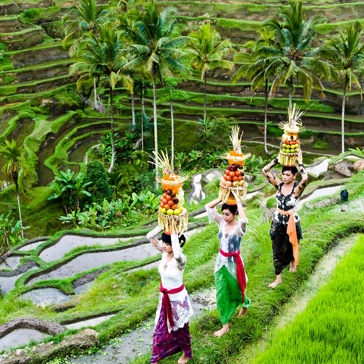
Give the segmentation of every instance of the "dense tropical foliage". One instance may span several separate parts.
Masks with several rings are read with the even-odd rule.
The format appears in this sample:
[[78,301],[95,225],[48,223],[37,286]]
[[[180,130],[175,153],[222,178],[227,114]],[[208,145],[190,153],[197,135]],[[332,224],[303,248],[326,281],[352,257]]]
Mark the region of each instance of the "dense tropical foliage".
[[[148,142],[147,151],[165,148],[172,154],[172,164],[190,174],[204,168],[219,167],[222,162],[218,155],[229,146],[229,129],[238,122],[233,118],[225,118],[219,111],[214,115],[207,115],[207,80],[216,73],[225,72],[237,81],[249,80],[252,100],[255,92],[264,92],[264,153],[260,156],[254,156],[255,163],[268,154],[267,137],[269,124],[268,113],[270,103],[275,102],[283,95],[281,105],[286,106],[285,94],[289,103],[302,92],[303,99],[309,101],[313,90],[322,91],[329,82],[337,81],[337,76],[346,74],[342,110],[342,126],[344,122],[346,91],[353,85],[360,86],[363,52],[360,27],[356,24],[329,43],[317,38],[317,28],[323,21],[317,16],[305,17],[303,2],[290,1],[275,16],[262,23],[260,38],[237,47],[227,38],[222,37],[211,20],[190,24],[178,14],[176,8],[159,4],[153,1],[99,4],[94,0],[80,0],[62,20],[63,32],[63,45],[68,50],[72,63],[68,71],[76,78],[77,92],[83,108],[91,106],[97,113],[93,125],[97,128],[99,124],[98,119],[104,118],[110,122],[110,131],[102,136],[87,152],[84,163],[74,166],[70,163],[63,165],[62,160],[66,157],[60,154],[53,162],[54,182],[49,185],[47,200],[61,204],[66,214],[78,214],[100,204],[121,198],[125,207],[133,194],[144,195],[154,182],[153,194],[158,194],[158,163],[152,172],[145,146]],[[194,74],[200,78],[203,86],[203,116],[191,128],[191,132],[197,135],[201,144],[185,150],[174,151],[175,133],[174,100],[189,100],[192,96],[179,91],[179,85]],[[87,164],[97,161],[107,170],[103,177],[103,189],[105,195],[98,194],[96,200],[88,198],[88,194],[94,195],[95,175],[86,177]],[[170,103],[170,138],[164,135],[162,145],[158,134],[163,122],[157,104]],[[144,103],[144,97],[152,93],[153,113],[148,117]],[[114,130],[119,118],[125,116],[130,120],[130,128]],[[16,185],[19,217],[21,213],[18,191],[23,191],[20,178],[20,185]],[[126,115],[124,105],[130,98],[131,113]],[[139,95],[141,111],[135,111],[135,98]],[[60,185],[62,180],[68,181],[68,187]],[[80,178],[71,188],[74,177]],[[352,52],[346,51],[348,41]],[[238,61],[241,68],[233,69]],[[259,170],[259,163],[251,169]],[[77,103],[79,99],[75,98],[71,101]],[[151,148],[151,138],[155,144]],[[343,54],[340,58],[335,52]],[[277,99],[278,89],[281,93]]]
[[354,88],[360,89],[361,96],[363,88],[360,81],[364,74],[364,44],[361,40],[362,28],[359,22],[346,27],[346,30],[340,32],[337,36],[330,40],[323,46],[321,51],[324,56],[331,61],[336,75],[343,83],[342,103],[341,124],[341,134],[342,154],[345,150],[345,109],[347,92]]

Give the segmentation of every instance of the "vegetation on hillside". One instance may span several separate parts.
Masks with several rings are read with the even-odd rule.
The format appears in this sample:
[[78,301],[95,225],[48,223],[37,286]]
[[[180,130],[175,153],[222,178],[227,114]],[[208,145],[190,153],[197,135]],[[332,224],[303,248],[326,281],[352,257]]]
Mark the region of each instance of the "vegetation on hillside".
[[[183,10],[185,5],[171,2],[97,2],[93,0],[79,0],[70,12],[60,0],[47,9],[47,1],[34,3],[34,8],[0,20],[18,26],[15,32],[0,32],[0,105],[1,179],[6,181],[0,193],[0,254],[10,252],[27,239],[45,235],[52,236],[51,240],[29,254],[20,253],[22,259],[37,264],[36,273],[43,273],[88,251],[105,251],[105,247],[79,248],[51,263],[46,263],[39,258],[40,251],[66,231],[96,235],[117,234],[127,237],[146,233],[145,222],[152,222],[159,203],[158,165],[153,169],[150,156],[152,151],[165,150],[172,153],[174,166],[188,176],[222,165],[221,155],[227,149],[231,127],[237,125],[252,139],[264,133],[264,146],[258,143],[246,145],[254,156],[245,164],[246,171],[258,180],[248,188],[258,187],[261,166],[279,144],[277,122],[286,116],[288,104],[295,102],[306,114],[308,128],[302,132],[303,148],[319,151],[331,146],[335,135],[341,135],[342,152],[346,143],[363,137],[360,101],[364,65],[364,49],[360,21],[338,28],[338,37],[331,40],[333,33],[322,18],[320,25],[313,8],[294,1],[262,13],[260,4],[229,4],[231,13],[239,18],[239,11],[258,14],[255,20],[225,19],[218,15],[227,5],[196,2],[194,6],[204,11],[199,15],[187,17]],[[332,216],[341,215],[340,202],[335,200],[326,208],[305,209],[302,218],[307,224],[302,250],[302,269],[276,291],[263,290],[270,275],[270,248],[268,240],[268,222],[262,217],[266,207],[259,198],[248,204],[250,227],[246,239],[245,261],[250,273],[249,287],[255,303],[248,317],[234,324],[232,334],[218,342],[210,337],[219,320],[215,311],[208,313],[192,325],[196,361],[200,363],[229,363],[232,357],[238,358],[245,344],[259,339],[281,306],[308,277],[320,257],[343,236],[363,230],[362,210],[354,208],[332,225]],[[154,314],[158,291],[156,270],[127,272],[131,268],[154,261],[146,258],[141,262],[123,262],[108,267],[96,280],[92,289],[80,296],[74,307],[58,312],[37,306],[21,298],[21,294],[33,288],[52,286],[67,294],[74,294],[73,281],[83,275],[26,285],[34,272],[27,272],[18,280],[16,288],[0,300],[1,323],[27,314],[63,323],[104,313],[117,312],[115,318],[97,326],[101,345],[135,327]],[[210,226],[186,245],[186,254],[190,256],[186,280],[190,293],[213,288],[213,274],[205,274],[212,270],[216,249],[215,229]],[[361,172],[347,183],[351,202],[363,199]],[[341,100],[341,131],[331,124],[340,118],[335,114],[337,99]],[[66,48],[69,52],[66,61],[50,64],[49,58],[64,57]],[[358,115],[346,116],[348,106],[359,111]],[[32,58],[34,65],[22,66],[24,57]],[[216,193],[216,185],[206,186],[210,196]],[[363,146],[359,144],[356,154],[362,158]],[[305,153],[305,161],[315,161],[314,156]],[[136,359],[137,364],[147,362],[148,357]],[[323,117],[319,128],[311,126]],[[206,8],[216,11],[214,15],[206,14]],[[355,131],[345,132],[344,123]],[[119,243],[112,248],[117,249],[128,243]],[[114,287],[123,287],[116,296]],[[239,35],[238,40],[233,38],[240,26]]]

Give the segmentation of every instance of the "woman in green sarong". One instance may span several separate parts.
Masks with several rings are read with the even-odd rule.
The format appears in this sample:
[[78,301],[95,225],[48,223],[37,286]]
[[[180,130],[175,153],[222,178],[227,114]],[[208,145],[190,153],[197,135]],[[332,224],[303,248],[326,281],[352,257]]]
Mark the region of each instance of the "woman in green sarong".
[[205,205],[205,207],[210,221],[214,221],[218,224],[219,228],[218,236],[220,244],[219,252],[215,264],[215,279],[217,307],[222,324],[222,328],[213,334],[218,338],[229,331],[229,321],[238,306],[242,306],[241,307],[238,317],[245,315],[250,304],[250,300],[245,295],[245,291],[247,280],[243,262],[240,253],[241,240],[244,235],[247,221],[244,209],[238,197],[234,194],[236,204],[227,203],[223,203],[221,209],[221,214],[217,213],[216,206],[222,201],[220,193],[218,198]]

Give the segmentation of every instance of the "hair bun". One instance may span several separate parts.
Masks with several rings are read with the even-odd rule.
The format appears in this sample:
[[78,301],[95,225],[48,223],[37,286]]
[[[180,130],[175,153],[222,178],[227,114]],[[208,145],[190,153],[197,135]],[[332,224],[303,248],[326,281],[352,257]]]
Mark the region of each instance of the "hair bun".
[[182,234],[179,236],[179,240],[180,246],[183,246],[185,244],[186,240],[186,238],[184,234]]

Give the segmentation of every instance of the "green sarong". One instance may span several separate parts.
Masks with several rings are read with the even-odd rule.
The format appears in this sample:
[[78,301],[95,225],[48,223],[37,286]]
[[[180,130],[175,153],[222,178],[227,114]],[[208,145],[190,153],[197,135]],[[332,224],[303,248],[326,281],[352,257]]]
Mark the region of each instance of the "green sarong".
[[230,319],[237,307],[241,305],[246,308],[250,307],[251,303],[250,299],[244,296],[244,303],[242,303],[242,297],[240,289],[238,282],[236,278],[232,276],[224,265],[220,270],[215,273],[215,280],[216,294],[217,308],[219,313],[220,319],[223,325],[229,322]]

